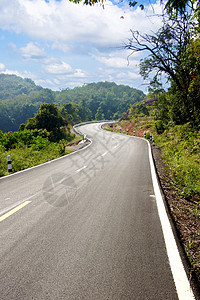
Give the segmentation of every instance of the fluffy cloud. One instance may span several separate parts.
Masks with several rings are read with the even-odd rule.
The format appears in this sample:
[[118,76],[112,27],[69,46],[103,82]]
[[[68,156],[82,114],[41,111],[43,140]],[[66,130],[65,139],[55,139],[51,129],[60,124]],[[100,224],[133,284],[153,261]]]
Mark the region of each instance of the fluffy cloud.
[[[27,34],[31,37],[55,42],[67,42],[78,41],[86,44],[90,43],[98,47],[118,46],[130,36],[130,29],[146,30],[147,31],[157,29],[160,24],[160,19],[156,17],[146,18],[146,11],[141,11],[140,7],[137,10],[123,7],[118,7],[107,0],[104,11],[100,6],[89,7],[75,4],[65,0],[60,1],[52,0],[48,3],[43,0],[11,0],[0,2],[0,26],[5,29],[11,29],[18,33],[22,32]],[[152,4],[149,9],[154,10],[155,13],[161,12],[160,4]],[[123,14],[124,19],[120,18]]]
[[12,74],[23,77],[17,70],[13,70],[5,69],[4,71],[3,69],[1,73],[10,75],[14,75]]
[[23,47],[20,49],[22,54],[23,58],[30,60],[39,60],[45,58],[46,56],[44,49],[41,49],[38,44],[34,44],[33,42],[29,42],[25,47]]
[[136,66],[139,62],[139,60],[134,60],[123,53],[123,58],[121,54],[121,56],[116,55],[115,51],[114,53],[111,54],[107,56],[95,56],[96,60],[100,62],[106,66],[106,67],[113,68],[127,68],[127,66]]
[[116,57],[97,57],[97,60],[102,63],[108,67],[117,68],[125,68],[127,65],[127,60],[124,58],[120,58],[116,59]]
[[85,78],[87,75],[84,71],[80,69],[76,69],[72,77],[83,78]]
[[63,62],[60,62],[49,64],[45,66],[46,71],[53,74],[64,74],[71,73],[72,71],[72,67],[68,64],[66,62],[62,61]]
[[[138,74],[138,66],[141,56],[133,55],[127,59],[130,52],[123,50],[118,51],[120,46],[123,46],[131,36],[130,29],[137,30],[144,32],[156,31],[160,27],[161,21],[159,17],[146,17],[147,13],[153,15],[161,13],[160,0],[157,0],[157,4],[152,4],[143,11],[139,8],[135,9],[128,7],[115,5],[109,0],[105,1],[105,9],[97,5],[91,7],[80,4],[76,5],[66,0],[51,0],[48,2],[44,0],[0,0],[0,29],[7,30],[4,35],[11,36],[5,48],[9,45],[10,50],[13,55],[13,65],[18,68],[18,71],[11,71],[6,69],[8,54],[4,58],[0,64],[0,72],[4,71],[8,74],[12,73],[25,77],[25,73],[37,83],[50,88],[63,88],[67,86],[80,85],[86,82],[90,82],[104,80],[115,81],[119,83],[134,85],[141,78]],[[11,43],[12,38],[16,32],[13,43]],[[17,62],[14,62],[14,56]],[[21,55],[19,59],[19,52]]]
[[0,63],[0,72],[4,70],[5,70],[5,65],[2,63]]

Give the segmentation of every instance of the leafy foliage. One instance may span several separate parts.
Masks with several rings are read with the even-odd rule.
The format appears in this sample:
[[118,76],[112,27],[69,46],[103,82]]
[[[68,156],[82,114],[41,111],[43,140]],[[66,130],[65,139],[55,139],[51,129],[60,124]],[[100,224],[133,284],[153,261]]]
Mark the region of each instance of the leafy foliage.
[[26,78],[27,79],[22,79],[21,77],[14,75],[12,75],[0,74],[0,99],[2,100],[6,100],[9,98],[13,98],[19,95],[28,95],[32,92],[37,92],[42,90],[42,87],[36,86],[34,82],[30,79]]
[[168,111],[168,118],[177,124],[183,124],[189,122],[195,127],[199,127],[200,114],[199,93],[200,82],[199,78],[200,68],[200,41],[199,37],[195,35],[195,23],[192,21],[190,16],[182,18],[164,16],[163,19],[163,26],[154,34],[142,34],[132,31],[132,38],[125,48],[133,50],[133,52],[148,51],[149,55],[141,61],[140,68],[141,74],[146,80],[152,72],[155,80],[151,81],[156,83],[156,78],[163,73],[167,74],[171,85],[168,95],[166,97],[167,100],[165,105],[163,106],[164,110]]
[[25,128],[34,130],[35,129],[39,130],[40,129],[46,129],[50,134],[50,136],[53,141],[59,140],[65,137],[66,130],[63,130],[68,124],[66,119],[64,119],[55,104],[42,104],[37,114],[32,118],[28,120],[26,126],[25,124]]
[[200,170],[199,166],[200,156],[200,131],[193,130],[190,124],[186,124],[184,125],[178,125],[171,127],[162,134],[161,136],[157,137],[157,142],[162,146],[165,159],[169,165],[170,168],[175,181],[182,189],[184,197],[192,198],[199,197],[200,193]]
[[[95,120],[97,111],[100,106],[103,112],[105,119],[113,119],[115,114],[122,115],[125,113],[131,104],[141,101],[145,96],[143,92],[139,90],[123,85],[118,85],[112,82],[100,82],[96,83],[85,84],[84,86],[71,89],[62,90],[61,92],[56,92],[56,102],[60,106],[65,105],[65,103],[73,103],[78,104],[77,108],[79,108],[77,112],[79,116],[79,120],[84,121],[91,119]],[[84,109],[87,110],[87,114],[83,113]],[[86,108],[82,108],[87,104],[87,109]]]
[[10,130],[14,131],[18,129],[21,123],[25,123],[27,119],[33,117],[39,108],[42,103],[53,103],[55,99],[55,93],[48,89],[44,89],[40,86],[36,86],[34,82],[30,79],[23,79],[15,75],[10,75],[0,74],[0,129],[5,132]]
[[61,143],[49,143],[48,141],[44,147],[45,142],[40,141],[39,146],[36,143],[31,146],[23,145],[22,144],[20,148],[13,148],[7,151],[0,145],[0,176],[3,176],[8,174],[7,162],[6,158],[8,154],[11,156],[12,164],[12,168],[13,172],[15,172],[34,166],[51,160],[71,152],[71,151],[63,149],[63,147]]
[[35,165],[48,161],[61,156],[70,152],[66,150],[66,146],[67,142],[71,141],[75,136],[69,132],[68,135],[65,135],[65,139],[61,139],[64,136],[60,136],[60,140],[59,140],[57,135],[57,142],[52,142],[52,132],[49,132],[45,129],[37,129],[31,130],[26,128],[22,131],[12,132],[8,132],[4,133],[0,130],[0,176],[8,174],[6,156],[9,154],[12,160],[12,168],[14,172],[16,172]]
[[102,107],[100,105],[97,110],[97,112],[95,116],[96,119],[99,120],[104,120],[105,118]]
[[[72,2],[77,4],[81,2],[85,5],[94,6],[96,4],[100,4],[104,9],[104,6],[105,0],[69,0]],[[138,1],[136,1],[128,0],[128,5],[131,7],[135,7],[138,3]],[[143,4],[139,4],[139,5],[142,10],[144,9],[144,5]]]

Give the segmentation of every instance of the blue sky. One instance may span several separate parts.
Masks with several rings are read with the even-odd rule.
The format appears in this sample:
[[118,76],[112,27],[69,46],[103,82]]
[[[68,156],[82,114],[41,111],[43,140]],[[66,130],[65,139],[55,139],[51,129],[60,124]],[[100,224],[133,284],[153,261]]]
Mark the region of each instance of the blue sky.
[[152,17],[153,13],[161,12],[160,1],[146,1],[140,1],[146,3],[144,12],[139,7],[130,9],[126,3],[118,5],[117,2],[106,0],[104,10],[99,4],[92,7],[74,4],[66,0],[8,0],[0,0],[0,73],[15,74],[25,78],[31,78],[36,84],[56,90],[80,86],[86,83],[102,81],[113,81],[119,84],[123,84],[147,91],[146,85],[139,74],[139,62],[142,56],[138,53],[132,55],[127,64],[127,58],[130,52],[119,48],[131,38],[130,29],[137,30],[144,33],[148,33],[157,31],[161,24],[161,20],[157,17]]

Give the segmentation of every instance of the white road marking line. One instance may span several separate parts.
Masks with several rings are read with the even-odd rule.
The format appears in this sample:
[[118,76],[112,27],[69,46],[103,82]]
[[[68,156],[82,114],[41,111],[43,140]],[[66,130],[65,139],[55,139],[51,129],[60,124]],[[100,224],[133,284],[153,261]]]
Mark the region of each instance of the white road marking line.
[[160,220],[164,238],[168,257],[171,269],[175,284],[177,292],[178,298],[181,300],[194,300],[195,298],[188,279],[181,259],[177,246],[174,236],[167,214],[163,200],[160,190],[156,175],[155,169],[152,156],[150,144],[151,143],[147,142],[149,149],[149,158],[151,171],[154,190],[156,198],[157,207]]
[[39,168],[37,167],[42,167],[43,165],[50,164],[58,160],[64,159],[73,155],[77,153],[86,149],[91,146],[93,142],[91,141],[93,140],[89,139],[87,140],[91,143],[82,148],[73,152],[60,157],[54,159],[38,165],[22,170],[15,173],[14,173],[0,177],[0,180],[3,180],[8,177],[15,176],[21,173],[23,173],[32,169]]
[[100,156],[105,156],[108,152],[107,150],[106,152],[105,152]]
[[78,173],[85,169],[86,167],[87,169],[87,166],[83,166],[83,167],[77,170],[76,169],[76,173]]
[[30,201],[25,201],[25,202],[16,207],[0,217],[0,222],[1,222],[18,211],[30,203],[32,202]]

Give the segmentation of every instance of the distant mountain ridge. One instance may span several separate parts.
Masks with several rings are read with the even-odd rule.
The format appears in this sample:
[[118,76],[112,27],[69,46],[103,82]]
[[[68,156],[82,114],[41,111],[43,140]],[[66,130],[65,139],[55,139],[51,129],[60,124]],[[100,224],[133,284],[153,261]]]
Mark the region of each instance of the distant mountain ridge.
[[41,91],[42,87],[37,86],[31,79],[27,78],[24,79],[18,76],[14,75],[0,74],[0,100],[5,100],[9,98],[17,96],[23,94],[29,95],[31,92]]
[[[18,129],[21,123],[25,123],[28,119],[33,117],[43,103],[56,103],[60,108],[67,103],[75,103],[76,105],[87,106],[87,109],[91,111],[91,119],[101,118],[103,116],[107,119],[120,118],[127,110],[130,106],[136,102],[142,101],[145,95],[142,91],[130,87],[125,85],[118,85],[113,82],[106,82],[90,83],[86,84],[81,87],[76,87],[72,89],[67,88],[60,91],[53,91],[50,89],[37,86],[31,79],[27,78],[24,79],[18,76],[14,75],[0,74],[0,128],[3,132],[19,130]],[[81,120],[84,121],[84,116]]]

